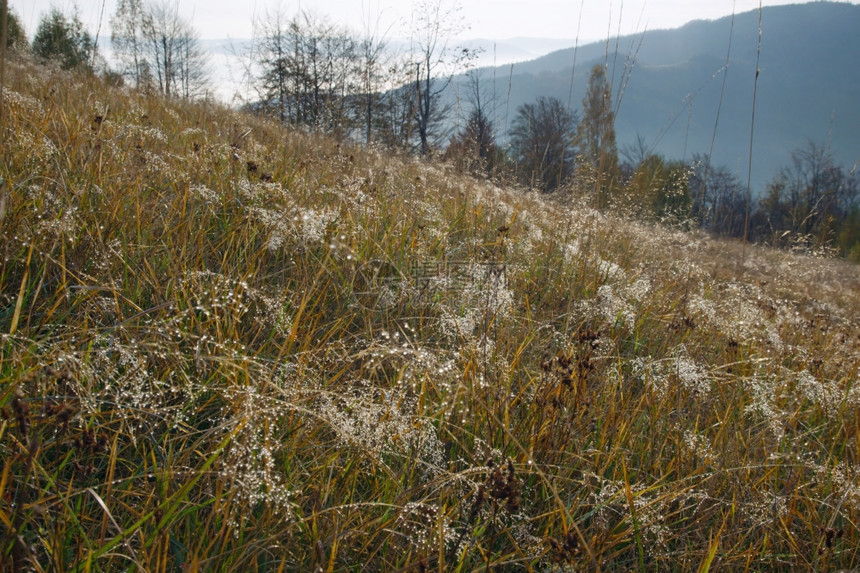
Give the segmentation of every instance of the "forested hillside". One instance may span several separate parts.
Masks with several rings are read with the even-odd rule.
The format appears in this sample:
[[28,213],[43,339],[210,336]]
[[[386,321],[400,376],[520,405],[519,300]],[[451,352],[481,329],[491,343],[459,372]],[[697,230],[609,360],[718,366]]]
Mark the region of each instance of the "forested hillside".
[[[689,159],[693,153],[709,153],[719,112],[712,163],[728,167],[746,180],[759,27],[758,10],[710,21],[696,21],[674,30],[645,30],[641,35],[614,37],[607,41],[559,51],[535,60],[483,72],[489,88],[495,77],[496,115],[509,123],[514,109],[541,96],[556,97],[576,109],[584,94],[590,69],[596,64],[606,64],[613,80],[613,97],[617,107],[616,129],[619,146],[634,144],[639,134],[653,151],[673,160]],[[860,52],[856,29],[860,20],[860,5],[832,2],[812,2],[804,4],[765,7],[762,11],[760,69],[756,99],[755,140],[753,151],[753,184],[756,193],[763,193],[765,184],[790,160],[791,151],[811,140],[832,149],[835,162],[850,170],[860,158],[860,111],[853,101],[860,90],[860,74],[854,73]],[[576,68],[571,87],[571,69],[576,60]]]

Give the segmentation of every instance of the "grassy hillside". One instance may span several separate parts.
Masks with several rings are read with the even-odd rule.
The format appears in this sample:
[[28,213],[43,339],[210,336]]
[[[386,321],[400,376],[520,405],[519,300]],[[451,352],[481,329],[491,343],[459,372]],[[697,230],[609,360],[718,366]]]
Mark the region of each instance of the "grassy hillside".
[[860,564],[860,373],[860,279],[855,265],[732,244],[608,217],[572,201],[566,204],[456,176],[446,168],[343,145],[210,105],[168,102],[20,62],[9,68],[3,112],[0,207],[0,569],[50,571],[387,571],[776,570],[857,568]]

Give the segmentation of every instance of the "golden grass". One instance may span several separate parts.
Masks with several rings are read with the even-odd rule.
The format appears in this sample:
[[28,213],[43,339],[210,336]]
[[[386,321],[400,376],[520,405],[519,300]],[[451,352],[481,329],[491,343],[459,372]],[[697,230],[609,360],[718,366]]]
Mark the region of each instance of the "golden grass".
[[0,200],[0,442],[0,561],[3,570],[430,571],[513,570],[829,570],[860,567],[860,387],[860,283],[856,265],[749,247],[741,269],[740,245],[618,219],[582,207],[585,197],[562,202],[457,176],[445,167],[350,146],[211,105],[170,102],[18,61],[8,65],[0,174],[7,184]]

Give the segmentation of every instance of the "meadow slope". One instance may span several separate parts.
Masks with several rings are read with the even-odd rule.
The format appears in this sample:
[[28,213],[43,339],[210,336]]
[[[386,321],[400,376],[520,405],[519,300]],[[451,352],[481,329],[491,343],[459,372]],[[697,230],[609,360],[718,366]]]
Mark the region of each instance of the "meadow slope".
[[860,567],[860,273],[854,264],[731,243],[608,216],[585,207],[586,199],[557,200],[460,176],[443,166],[343,144],[212,105],[172,102],[20,61],[9,64],[3,105],[0,213],[0,571],[334,571],[831,570]]

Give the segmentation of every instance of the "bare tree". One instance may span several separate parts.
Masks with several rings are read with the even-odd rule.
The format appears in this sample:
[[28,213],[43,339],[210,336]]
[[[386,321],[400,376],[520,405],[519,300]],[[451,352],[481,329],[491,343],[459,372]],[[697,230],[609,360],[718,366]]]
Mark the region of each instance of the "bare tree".
[[408,151],[412,142],[415,125],[415,112],[417,104],[412,82],[412,73],[413,65],[411,61],[394,59],[386,69],[384,88],[379,95],[379,112],[373,121],[375,134],[381,144],[387,147],[404,151]]
[[258,94],[266,108],[274,108],[276,115],[281,122],[287,122],[292,116],[292,102],[290,84],[292,77],[291,51],[289,37],[290,33],[289,18],[281,8],[277,7],[273,10],[267,11],[255,23],[255,37],[257,38],[256,59],[260,69],[257,75],[256,82]]
[[307,94],[308,98],[307,113],[307,123],[323,131],[341,134],[349,128],[348,99],[358,88],[354,73],[356,58],[356,43],[349,31],[309,12],[303,12],[302,16],[306,30],[305,39],[305,54],[308,72]]
[[112,42],[119,59],[123,64],[123,73],[132,78],[138,87],[154,83],[161,93],[169,97],[195,98],[204,95],[208,87],[209,69],[207,56],[201,45],[197,32],[192,24],[179,15],[177,2],[166,0],[147,2],[143,0],[120,0],[112,20]]
[[141,0],[119,0],[115,13],[111,18],[111,40],[114,52],[120,66],[120,73],[132,80],[135,86],[140,86],[146,83],[149,75],[148,65],[143,53],[143,39],[141,29],[141,22],[143,18],[143,8]]
[[205,54],[199,46],[199,40],[193,27],[178,14],[178,2],[172,3],[166,0],[160,2],[147,4],[141,21],[143,37],[151,68],[160,90],[165,96],[190,97],[200,95],[205,88],[206,78],[206,65]]
[[184,32],[177,40],[175,48],[177,56],[177,80],[176,87],[178,91],[177,95],[185,99],[191,99],[205,96],[209,87],[209,77],[210,73],[207,55],[201,44],[198,31],[186,22]]
[[147,50],[155,79],[161,92],[168,97],[174,94],[178,76],[178,42],[181,31],[178,13],[178,3],[171,5],[165,1],[148,5],[141,20],[142,32],[145,48]]
[[791,237],[806,236],[813,238],[817,245],[823,245],[832,241],[839,226],[858,206],[859,200],[857,180],[835,162],[829,148],[809,140],[806,145],[793,151],[791,165],[783,168],[767,186],[766,192],[760,203],[760,209],[767,218],[773,233]]
[[441,94],[448,87],[455,72],[468,65],[475,54],[466,48],[451,46],[452,38],[467,28],[459,16],[460,6],[458,1],[438,0],[417,0],[413,10],[414,25],[413,32],[413,48],[415,60],[414,84],[417,103],[415,113],[416,128],[418,133],[421,155],[426,155],[430,150],[431,140],[447,115],[449,110],[441,103]]
[[273,111],[281,121],[342,135],[352,133],[370,144],[375,138],[388,146],[399,147],[409,143],[416,132],[421,152],[426,154],[443,130],[439,129],[447,111],[441,103],[440,93],[449,85],[452,75],[469,59],[470,51],[448,48],[449,39],[463,28],[456,17],[457,4],[446,7],[442,0],[420,0],[415,12],[415,26],[410,60],[402,60],[386,48],[386,31],[380,31],[379,22],[368,19],[360,36],[311,11],[302,11],[291,17],[280,9],[265,13],[255,24],[255,56],[250,70],[261,102],[259,108]]
[[381,113],[382,99],[381,89],[384,85],[386,64],[389,59],[387,40],[388,29],[381,30],[379,13],[373,21],[369,14],[365,14],[362,36],[357,43],[357,69],[360,79],[360,103],[357,107],[359,122],[362,126],[366,145],[372,142],[375,116]]
[[309,11],[304,11],[290,18],[283,10],[278,9],[264,15],[257,25],[257,67],[253,73],[264,108],[274,109],[280,121],[308,126],[328,132],[344,132],[350,126],[348,100],[358,89],[356,66],[356,41],[348,31]]
[[689,189],[694,190],[702,190],[694,194],[693,213],[701,227],[721,236],[743,237],[744,221],[746,209],[746,192],[743,188],[737,175],[727,167],[711,165],[707,155],[694,154],[689,179]]

